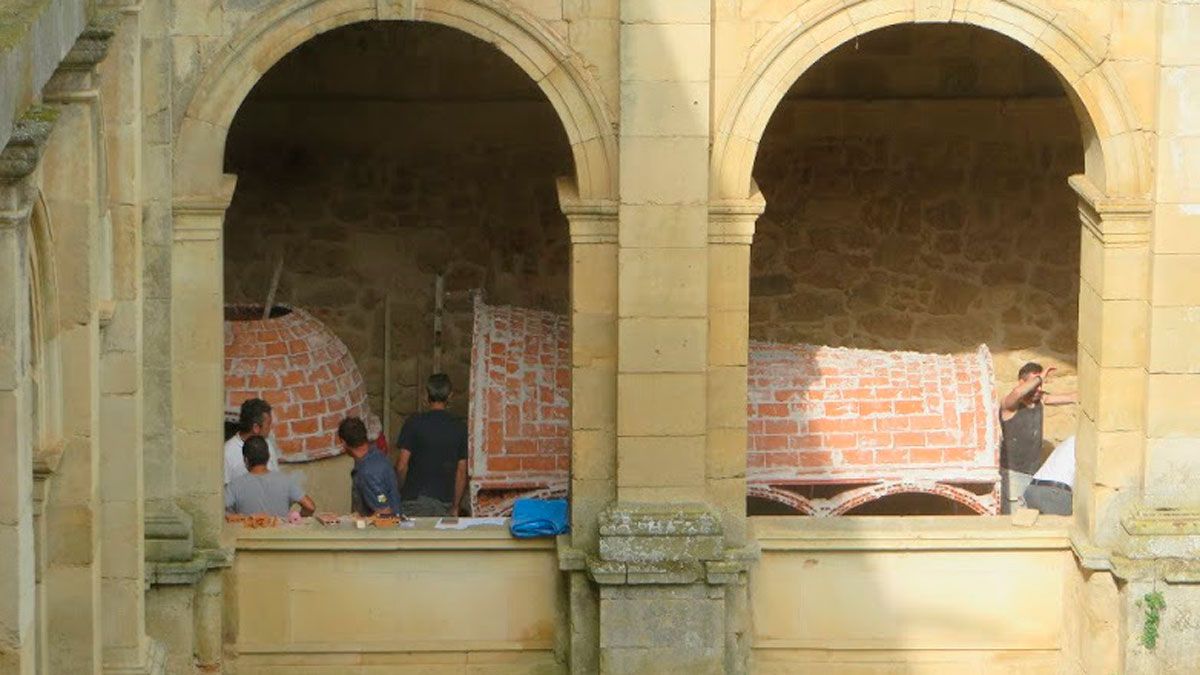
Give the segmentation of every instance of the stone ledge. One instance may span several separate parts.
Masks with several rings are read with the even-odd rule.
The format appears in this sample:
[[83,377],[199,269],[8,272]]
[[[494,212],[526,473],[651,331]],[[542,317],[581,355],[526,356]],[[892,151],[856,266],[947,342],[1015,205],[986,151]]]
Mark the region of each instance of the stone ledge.
[[226,524],[223,539],[238,551],[345,551],[478,550],[553,551],[558,543],[555,538],[518,539],[513,537],[506,526],[497,525],[479,526],[461,530],[438,530],[433,527],[439,518],[414,518],[415,524],[410,528],[395,527],[386,529],[327,526],[311,521],[297,525],[258,529],[249,529],[235,524]]
[[207,549],[198,551],[198,555],[190,560],[179,562],[158,562],[148,561],[146,567],[146,586],[185,585],[197,585],[207,571],[231,567],[233,559],[233,551],[229,549]]
[[806,550],[887,551],[934,550],[1069,550],[1071,546],[1069,531],[1073,521],[1070,517],[1041,516],[1035,525],[1028,527],[1015,526],[1007,516],[859,516],[835,518],[808,518],[761,516],[749,518],[751,533],[764,551]]

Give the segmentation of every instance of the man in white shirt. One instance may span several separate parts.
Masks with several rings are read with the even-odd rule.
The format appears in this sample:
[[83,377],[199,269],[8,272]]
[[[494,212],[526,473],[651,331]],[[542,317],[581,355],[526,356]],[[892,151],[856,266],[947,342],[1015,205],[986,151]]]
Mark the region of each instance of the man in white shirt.
[[243,456],[243,446],[247,438],[257,435],[268,439],[269,457],[267,467],[268,471],[278,471],[278,451],[274,443],[270,442],[269,435],[272,423],[271,407],[264,399],[254,398],[242,402],[238,423],[238,431],[224,443],[224,484],[228,485],[233,478],[248,473]]
[[1048,515],[1072,515],[1072,495],[1075,471],[1075,436],[1071,436],[1058,445],[1033,476],[1031,483],[1024,493],[1024,500],[1027,506]]

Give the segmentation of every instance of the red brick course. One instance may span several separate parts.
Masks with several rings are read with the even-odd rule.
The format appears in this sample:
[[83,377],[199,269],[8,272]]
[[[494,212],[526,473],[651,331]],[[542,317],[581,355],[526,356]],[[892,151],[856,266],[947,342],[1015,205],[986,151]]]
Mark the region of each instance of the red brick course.
[[942,482],[990,481],[997,475],[999,432],[990,353],[982,346],[974,354],[942,355],[752,342],[748,370],[749,479],[774,483],[858,483],[870,480],[890,481],[926,477]]
[[489,306],[477,299],[475,308],[469,414],[471,495],[474,514],[505,513],[511,506],[511,497],[534,492],[544,496],[565,496],[570,464],[570,336],[568,318],[551,313],[504,306]]
[[[340,449],[336,436],[336,427],[344,417],[354,415],[366,419],[369,412],[366,390],[360,373],[346,346],[319,321],[301,309],[289,308],[291,313],[266,320],[226,320],[225,325],[225,382],[227,414],[235,415],[243,400],[255,397],[263,398],[273,406],[273,432],[285,462],[305,462],[338,454]],[[250,307],[231,306],[226,309],[237,313]]]
[[[942,355],[752,342],[748,370],[748,493],[811,515],[840,515],[870,501],[899,493],[925,493],[945,497],[979,514],[997,512],[999,434],[998,409],[991,356],[985,346],[970,354]],[[566,318],[545,312],[509,307],[491,307],[479,302],[476,307],[470,411],[472,498],[476,513],[505,513],[513,498],[527,494],[565,494],[569,475],[570,443],[569,325]]]

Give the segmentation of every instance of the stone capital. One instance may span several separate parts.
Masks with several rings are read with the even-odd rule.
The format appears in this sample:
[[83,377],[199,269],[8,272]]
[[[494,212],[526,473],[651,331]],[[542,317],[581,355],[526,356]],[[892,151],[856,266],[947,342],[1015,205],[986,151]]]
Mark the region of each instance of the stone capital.
[[173,202],[174,228],[174,238],[175,242],[192,241],[220,241],[222,233],[225,213],[231,203],[238,177],[227,173],[222,179],[218,189],[209,195],[193,195],[178,197]]
[[1154,204],[1152,200],[1123,198],[1119,199],[1108,198],[1090,179],[1083,175],[1074,175],[1069,178],[1069,183],[1080,198],[1079,207],[1082,221],[1085,228],[1107,247],[1134,247],[1148,244],[1150,236],[1150,225]]
[[611,200],[588,200],[580,198],[577,186],[572,178],[560,178],[557,182],[558,196],[561,210],[568,220],[570,229],[570,238],[573,245],[582,244],[615,244],[618,240],[618,204]]
[[[752,551],[727,549],[719,517],[702,504],[641,504],[625,503],[609,506],[599,517],[600,540],[598,557],[586,557],[586,568],[593,581],[602,586],[655,584],[660,585],[700,584],[719,585],[738,583],[754,557]],[[559,559],[562,569],[578,569],[583,566],[583,556],[576,551]]]
[[723,200],[711,203],[709,207],[709,223],[708,240],[710,244],[743,245],[751,245],[755,231],[756,222],[765,209],[766,204],[765,199],[755,184],[752,195],[747,199]]

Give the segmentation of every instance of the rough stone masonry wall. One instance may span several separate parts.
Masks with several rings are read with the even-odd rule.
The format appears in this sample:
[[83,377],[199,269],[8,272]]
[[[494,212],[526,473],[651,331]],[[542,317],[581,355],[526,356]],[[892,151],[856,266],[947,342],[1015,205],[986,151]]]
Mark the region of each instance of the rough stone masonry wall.
[[569,241],[555,193],[554,178],[572,172],[569,148],[553,109],[523,72],[492,47],[457,31],[432,25],[387,22],[338,29],[304,44],[268,73],[239,112],[228,146],[228,169],[239,176],[237,192],[226,219],[226,302],[263,302],[276,254],[285,258],[278,299],[311,312],[345,342],[363,374],[372,411],[383,410],[384,297],[392,294],[392,435],[422,403],[424,378],[431,373],[435,273],[446,273],[447,305],[443,337],[443,367],[459,390],[451,409],[466,416],[472,325],[470,289],[483,288],[489,301],[567,312]]
[[[986,342],[994,356],[999,390],[1006,393],[1023,361],[1034,360],[1059,367],[1062,376],[1050,389],[1074,390],[1080,229],[1076,197],[1067,184],[1067,176],[1083,171],[1079,129],[1071,107],[1051,73],[1034,56],[994,35],[975,30],[924,32],[921,26],[870,34],[834,52],[800,79],[771,119],[757,159],[754,175],[768,202],[752,247],[751,338],[877,349],[957,353]],[[1075,408],[1048,409],[1046,439],[1059,440],[1074,432]]]

